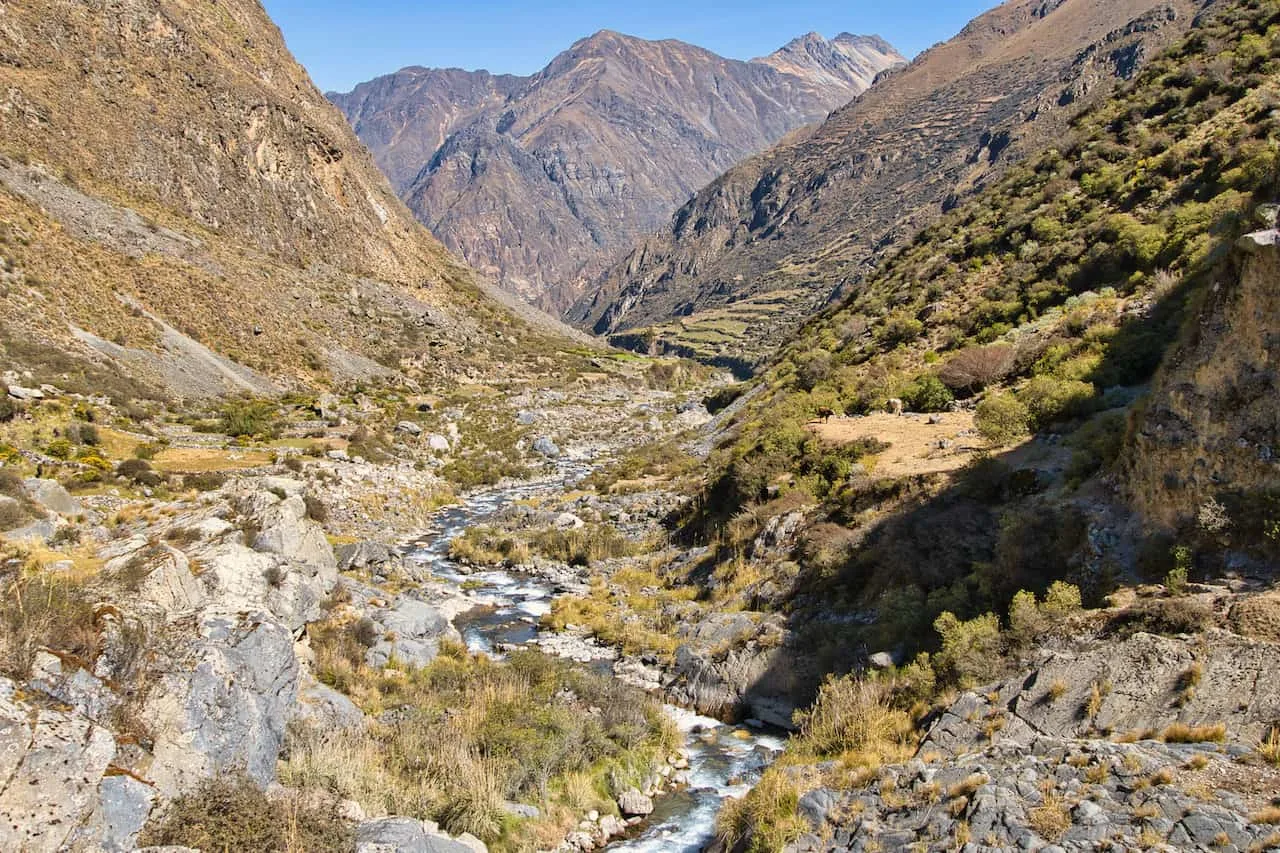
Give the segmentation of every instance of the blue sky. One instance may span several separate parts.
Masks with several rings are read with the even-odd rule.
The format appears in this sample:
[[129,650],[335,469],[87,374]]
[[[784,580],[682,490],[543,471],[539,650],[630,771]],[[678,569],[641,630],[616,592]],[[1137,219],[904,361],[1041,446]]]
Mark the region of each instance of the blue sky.
[[574,41],[603,28],[647,38],[675,38],[705,47],[725,56],[744,59],[768,53],[795,36],[814,30],[831,37],[842,31],[881,34],[908,57],[955,34],[969,20],[998,2],[994,0],[755,0],[646,0],[642,2],[518,2],[514,0],[455,0],[432,3],[373,0],[357,4],[335,0],[264,0],[265,6],[283,32],[290,48],[322,90],[348,90],[356,83],[411,65],[484,69],[497,73],[532,74]]

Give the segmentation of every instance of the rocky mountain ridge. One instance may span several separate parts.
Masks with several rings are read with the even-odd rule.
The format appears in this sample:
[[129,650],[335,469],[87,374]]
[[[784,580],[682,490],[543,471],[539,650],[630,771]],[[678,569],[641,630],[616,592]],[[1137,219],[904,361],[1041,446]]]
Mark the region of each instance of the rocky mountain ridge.
[[1080,107],[1104,97],[1155,52],[1187,29],[1198,4],[1157,0],[1102,4],[1086,0],[1047,3],[1024,1],[1004,4],[972,21],[956,38],[922,53],[909,66],[892,72],[866,94],[835,113],[816,130],[785,141],[721,175],[676,212],[666,230],[639,243],[565,316],[598,334],[613,335],[629,347],[664,349],[722,363],[756,364],[802,320],[838,296],[853,291],[874,261],[949,207],[996,178],[1008,164],[1051,144]]
[[338,111],[316,91],[259,4],[132,0],[118,5],[75,7],[33,3],[6,10],[0,30],[3,145],[0,246],[5,268],[0,329],[9,366],[36,370],[48,380],[72,371],[136,380],[150,392],[196,397],[348,382],[388,375],[406,355],[434,347],[436,376],[477,368],[522,333],[561,335],[553,323],[519,319],[483,295],[483,284],[445,251],[400,203]]
[[605,30],[579,41],[527,79],[479,72],[409,68],[328,97],[342,109],[411,209],[446,245],[477,268],[537,304],[563,310],[615,252],[664,222],[670,211],[710,178],[797,128],[820,119],[867,88],[878,73],[905,60],[882,39],[843,34],[830,42],[812,33],[765,57],[745,63],[676,41],[648,41]]

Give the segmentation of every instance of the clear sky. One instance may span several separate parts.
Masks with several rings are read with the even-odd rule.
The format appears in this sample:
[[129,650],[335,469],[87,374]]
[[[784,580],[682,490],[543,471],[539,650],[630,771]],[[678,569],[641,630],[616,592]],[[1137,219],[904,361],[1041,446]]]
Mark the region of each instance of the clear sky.
[[359,82],[412,65],[485,69],[497,73],[531,74],[578,39],[605,28],[649,39],[676,38],[729,57],[747,59],[770,52],[796,36],[815,30],[830,38],[842,31],[883,36],[908,57],[957,33],[969,19],[997,4],[998,0],[683,0],[645,0],[626,2],[597,2],[493,0],[450,0],[446,2],[410,2],[406,0],[366,0],[360,3],[338,0],[264,0],[265,6],[283,32],[289,47],[322,90],[346,91]]

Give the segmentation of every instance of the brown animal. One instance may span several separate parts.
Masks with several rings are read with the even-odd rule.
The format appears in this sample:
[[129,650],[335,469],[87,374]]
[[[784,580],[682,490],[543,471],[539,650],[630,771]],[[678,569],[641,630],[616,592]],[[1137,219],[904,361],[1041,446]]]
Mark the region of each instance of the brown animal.
[[835,414],[834,410],[824,407],[823,408],[819,408],[817,414],[820,419],[825,423]]

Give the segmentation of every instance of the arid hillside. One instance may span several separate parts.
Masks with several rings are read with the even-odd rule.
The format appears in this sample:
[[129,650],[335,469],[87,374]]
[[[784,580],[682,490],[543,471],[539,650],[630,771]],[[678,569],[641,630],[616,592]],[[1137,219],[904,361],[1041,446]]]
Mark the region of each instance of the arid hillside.
[[155,390],[194,396],[373,378],[414,358],[436,378],[481,369],[493,357],[504,359],[529,329],[484,297],[469,273],[411,218],[339,113],[316,91],[257,2],[204,3],[181,0],[132,0],[110,4],[31,3],[6,7],[0,21],[1,218],[5,284],[0,290],[0,342],[10,367],[32,370],[37,379],[71,374],[134,379]]
[[1192,23],[1200,3],[1159,0],[1100,2],[1094,0],[1017,1],[1000,6],[971,22],[955,39],[931,49],[834,114],[816,130],[789,139],[718,177],[675,213],[667,229],[639,243],[566,315],[574,322],[636,348],[665,349],[744,368],[756,365],[808,316],[841,295],[856,291],[876,260],[931,221],[1001,175],[1009,165],[1052,145],[1075,113],[1104,97]]

